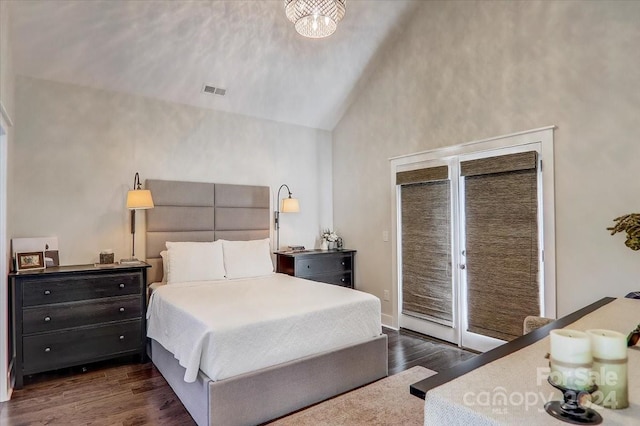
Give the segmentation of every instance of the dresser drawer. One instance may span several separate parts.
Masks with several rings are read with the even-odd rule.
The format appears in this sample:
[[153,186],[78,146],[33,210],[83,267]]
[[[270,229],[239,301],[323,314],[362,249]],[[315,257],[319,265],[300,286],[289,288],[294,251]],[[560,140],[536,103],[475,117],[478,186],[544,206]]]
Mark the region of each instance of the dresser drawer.
[[70,302],[74,301],[107,297],[140,294],[142,282],[139,274],[124,273],[122,274],[112,274],[88,275],[80,277],[48,277],[47,279],[25,280],[23,284],[23,306],[31,306],[55,303]]
[[23,362],[23,373],[28,374],[75,365],[84,361],[90,362],[115,355],[140,350],[142,335],[142,325],[141,320],[125,322],[124,324],[90,327],[24,337],[23,342],[24,351]]
[[317,274],[331,272],[349,271],[352,267],[351,262],[351,256],[333,255],[320,256],[316,255],[298,259],[296,266],[296,276],[305,277]]
[[80,326],[92,325],[102,323],[140,318],[142,314],[141,300],[138,295],[120,297],[103,299],[97,299],[86,302],[76,302],[48,305],[42,305],[35,307],[25,308],[22,313],[23,327],[23,334],[52,331]]
[[352,288],[352,280],[350,271],[345,273],[322,274],[310,276],[303,278],[310,280],[347,287]]

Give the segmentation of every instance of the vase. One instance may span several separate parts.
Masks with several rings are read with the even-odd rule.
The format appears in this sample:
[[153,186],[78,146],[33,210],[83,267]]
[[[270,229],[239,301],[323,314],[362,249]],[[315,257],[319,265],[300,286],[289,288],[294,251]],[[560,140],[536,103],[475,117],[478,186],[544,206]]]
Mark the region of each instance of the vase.
[[336,243],[334,242],[328,242],[328,249],[331,250],[335,249],[336,247]]
[[320,248],[322,250],[328,250],[328,244],[327,240],[323,239],[321,243]]

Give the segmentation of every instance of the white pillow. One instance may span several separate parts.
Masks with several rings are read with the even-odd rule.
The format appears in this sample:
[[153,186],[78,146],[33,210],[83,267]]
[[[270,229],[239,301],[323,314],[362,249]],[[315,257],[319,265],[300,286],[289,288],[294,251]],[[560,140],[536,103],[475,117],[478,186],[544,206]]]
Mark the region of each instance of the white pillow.
[[168,255],[167,284],[183,282],[221,280],[225,278],[225,271],[223,258],[222,245],[219,241],[214,242],[166,242],[166,246],[168,250]]
[[268,238],[261,240],[239,241],[233,241],[223,240],[223,249],[224,265],[227,278],[245,278],[262,276],[272,274],[274,270],[270,251],[270,240]]
[[168,250],[164,250],[160,252],[160,255],[162,259],[163,270],[163,274],[161,282],[164,283],[168,282],[167,281],[168,273]]

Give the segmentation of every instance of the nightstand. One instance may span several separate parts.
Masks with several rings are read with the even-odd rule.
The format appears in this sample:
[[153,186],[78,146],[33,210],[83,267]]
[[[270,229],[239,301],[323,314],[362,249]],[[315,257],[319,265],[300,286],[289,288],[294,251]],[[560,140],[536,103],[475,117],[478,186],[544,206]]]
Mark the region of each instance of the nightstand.
[[18,272],[9,274],[10,289],[12,336],[12,350],[14,358],[15,388],[20,389],[23,385],[23,376],[128,355],[139,355],[141,360],[145,360],[146,332],[146,270],[150,265],[141,262],[137,265],[121,265],[106,267],[86,265],[51,267],[43,270]]
[[276,272],[316,281],[353,288],[355,284],[355,258],[356,250],[341,249],[343,250],[309,250],[297,252],[276,252],[277,260]]

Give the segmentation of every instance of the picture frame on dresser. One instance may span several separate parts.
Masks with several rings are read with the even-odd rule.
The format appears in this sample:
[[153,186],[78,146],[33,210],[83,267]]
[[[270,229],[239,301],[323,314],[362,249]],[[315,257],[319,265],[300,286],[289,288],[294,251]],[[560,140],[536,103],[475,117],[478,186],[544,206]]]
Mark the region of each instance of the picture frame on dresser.
[[60,255],[58,247],[58,241],[57,237],[31,237],[27,238],[13,238],[11,241],[11,246],[13,265],[15,271],[16,258],[16,254],[26,252],[44,251],[44,263],[45,267],[59,266],[59,259]]
[[22,252],[16,253],[16,271],[34,270],[38,270],[45,269],[46,266],[45,261],[45,255],[43,251],[36,251],[32,252]]

